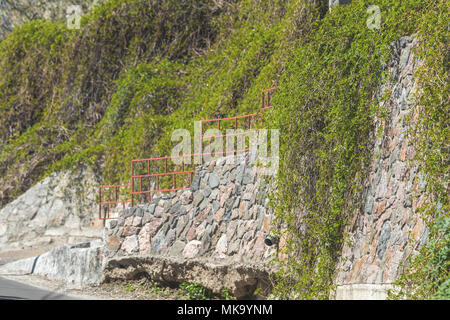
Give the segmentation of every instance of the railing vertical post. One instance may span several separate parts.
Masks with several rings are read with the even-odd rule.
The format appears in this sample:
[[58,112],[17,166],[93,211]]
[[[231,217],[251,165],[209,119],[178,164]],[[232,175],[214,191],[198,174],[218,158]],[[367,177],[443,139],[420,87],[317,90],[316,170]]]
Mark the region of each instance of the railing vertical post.
[[[150,160],[147,160],[147,174],[150,175]],[[147,200],[149,203],[151,200],[151,193],[148,193]],[[150,178],[148,178],[149,188],[151,191],[151,183]]]
[[131,181],[130,185],[131,201],[131,207],[134,207],[134,196],[133,192],[134,184],[134,177],[133,179],[134,174],[133,161],[131,161]]
[[[184,174],[185,171],[184,158],[182,161],[182,171]],[[181,180],[184,182],[184,179]]]
[[264,89],[262,89],[261,96],[261,108],[264,108]]
[[142,197],[142,177],[140,177],[139,190],[139,195],[138,199],[139,203],[141,203]]
[[195,142],[194,145],[194,154],[197,154],[198,152],[198,155],[194,156],[193,162],[195,163],[193,164],[201,165],[203,161],[203,154],[202,156],[203,150],[203,122],[201,119],[200,124],[200,135],[197,148],[195,146]]
[[102,189],[100,186],[99,191],[99,218],[101,221],[101,210],[102,202],[102,198],[101,189]]

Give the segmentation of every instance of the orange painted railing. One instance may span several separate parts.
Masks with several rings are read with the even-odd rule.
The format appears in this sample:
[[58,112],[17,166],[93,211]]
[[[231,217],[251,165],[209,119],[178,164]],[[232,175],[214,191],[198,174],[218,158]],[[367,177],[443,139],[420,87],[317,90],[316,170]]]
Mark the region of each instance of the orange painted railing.
[[[236,154],[251,150],[245,147],[241,149],[216,152],[190,154],[178,156],[169,156],[153,158],[131,160],[131,179],[130,184],[124,185],[99,186],[99,219],[115,219],[115,217],[110,217],[111,205],[122,205],[124,209],[128,202],[133,207],[136,201],[144,201],[151,202],[152,194],[162,192],[170,192],[187,189],[191,186],[195,168],[190,161],[181,161],[180,166],[169,162],[171,159],[180,158],[210,155],[217,155]],[[250,114],[225,118],[221,118],[201,120],[201,140],[223,137],[246,135],[248,134],[255,118],[261,116],[261,112]],[[214,136],[204,136],[203,133],[204,126],[216,127],[220,131],[223,123],[232,121],[232,126],[235,132],[227,134]],[[272,95],[276,87],[262,90],[261,95],[261,111],[272,108]],[[120,188],[129,188],[130,200],[120,200]],[[113,199],[105,200],[105,190],[113,189]],[[239,122],[243,123],[239,129]],[[102,216],[102,207],[105,212]],[[181,180],[178,176],[184,176]],[[167,177],[166,181],[160,181]],[[237,132],[240,128],[243,131]]]
[[[145,195],[148,202],[150,201],[153,193],[164,192],[171,192],[186,189],[190,187],[195,170],[189,168],[193,165],[187,165],[182,161],[181,165],[174,165],[170,168],[169,160],[180,157],[167,156],[163,157],[131,160],[131,205],[134,206],[135,198],[136,195]],[[150,163],[159,163],[157,162],[163,163],[164,172],[160,172],[161,170],[160,166],[157,166],[157,173],[156,173],[150,169],[156,167]],[[146,169],[145,173],[137,172],[138,165],[144,163]],[[181,181],[183,183],[177,185],[177,177],[182,175],[187,176],[188,180],[185,176]],[[160,181],[165,177],[170,177],[170,181]],[[144,179],[148,181],[147,186],[143,185]],[[187,157],[191,155],[184,155],[181,157]],[[161,184],[166,184],[162,188]],[[188,171],[186,170],[186,166],[188,166]]]
[[[115,219],[110,217],[111,205],[115,205],[117,208],[117,205],[121,204],[124,209],[126,204],[132,202],[129,200],[119,200],[120,196],[120,188],[129,188],[131,185],[113,185],[109,186],[99,186],[99,219]],[[110,195],[106,194],[104,190],[109,190],[109,189],[113,190],[113,200],[110,199]],[[102,215],[102,207],[104,210],[104,215]],[[104,200],[108,197],[109,199]]]

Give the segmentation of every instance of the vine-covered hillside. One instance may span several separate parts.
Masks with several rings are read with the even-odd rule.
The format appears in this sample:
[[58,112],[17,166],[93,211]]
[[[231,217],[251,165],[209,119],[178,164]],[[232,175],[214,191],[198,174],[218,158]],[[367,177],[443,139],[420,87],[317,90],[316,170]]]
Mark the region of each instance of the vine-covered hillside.
[[[411,35],[421,40],[416,55],[426,62],[416,75],[421,87],[415,98],[420,109],[415,136],[418,158],[429,182],[427,192],[434,194],[436,201],[428,204],[427,211],[432,226],[439,216],[445,220],[436,229],[434,247],[423,253],[424,260],[414,266],[407,281],[419,285],[420,273],[427,268],[435,268],[429,279],[429,290],[415,291],[421,298],[449,294],[448,269],[448,140],[448,2],[443,0],[421,1],[361,0],[329,10],[328,1],[320,0],[153,0],[110,0],[96,7],[82,18],[80,29],[68,29],[64,23],[36,20],[15,29],[0,44],[0,207],[10,202],[38,181],[55,171],[90,165],[105,184],[119,184],[129,180],[130,159],[170,154],[172,132],[180,127],[193,131],[193,120],[250,113],[258,109],[262,89],[278,86],[272,102],[277,107],[267,114],[266,126],[280,129],[280,167],[276,193],[271,197],[276,214],[291,234],[286,247],[289,253],[302,251],[302,257],[285,260],[274,292],[280,296],[306,298],[327,298],[330,292],[335,265],[344,237],[343,232],[348,212],[359,206],[360,189],[370,155],[370,135],[374,127],[374,117],[385,117],[375,93],[386,78],[386,67],[392,43],[402,36]],[[298,235],[294,208],[306,208],[310,213],[305,223],[308,234]],[[375,4],[379,7],[379,27],[369,27],[374,13],[367,8]]]

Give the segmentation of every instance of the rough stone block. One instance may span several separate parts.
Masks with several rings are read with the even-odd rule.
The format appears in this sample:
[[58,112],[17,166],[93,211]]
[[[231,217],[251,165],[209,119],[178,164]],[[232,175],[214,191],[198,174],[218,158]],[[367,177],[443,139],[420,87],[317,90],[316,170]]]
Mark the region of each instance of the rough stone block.
[[223,234],[217,243],[215,251],[219,256],[220,257],[225,257],[227,253],[228,249],[228,239],[226,234]]
[[139,250],[138,241],[138,237],[135,235],[131,235],[133,236],[126,237],[122,243],[121,248],[123,251],[129,254],[137,253]]
[[117,251],[120,247],[120,238],[115,235],[111,235],[108,239],[107,244],[107,249],[113,251]]
[[202,200],[203,202],[204,197],[203,193],[200,191],[196,191],[194,194],[193,202],[193,206],[196,207],[201,203]]
[[187,244],[182,241],[178,240],[177,239],[169,250],[168,254],[171,256],[182,256],[183,252],[184,249],[186,245]]
[[209,177],[208,181],[209,185],[210,188],[213,189],[217,188],[219,186],[220,180],[219,176],[214,172],[210,174]]
[[194,258],[198,256],[202,247],[202,243],[200,241],[196,240],[191,240],[193,241],[188,242],[184,248],[183,251],[183,256],[188,259]]

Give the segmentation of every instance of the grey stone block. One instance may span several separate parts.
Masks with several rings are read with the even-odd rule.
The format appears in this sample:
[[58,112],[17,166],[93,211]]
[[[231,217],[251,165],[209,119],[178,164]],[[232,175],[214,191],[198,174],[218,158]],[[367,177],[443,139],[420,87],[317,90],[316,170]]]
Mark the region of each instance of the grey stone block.
[[385,221],[382,227],[376,250],[376,256],[380,259],[382,259],[387,248],[387,243],[390,238],[391,234],[391,225],[390,221]]
[[369,195],[366,201],[366,204],[364,208],[364,212],[367,214],[371,214],[373,209],[374,202],[374,198],[370,196]]
[[182,253],[186,245],[183,241],[178,240],[177,239],[169,250],[169,255],[172,256],[182,256]]
[[219,176],[214,172],[209,175],[209,177],[208,182],[211,189],[217,188],[219,186],[220,180]]
[[203,201],[204,197],[203,193],[199,190],[194,193],[193,204],[194,207],[198,206],[201,201]]
[[196,173],[193,178],[192,183],[190,189],[191,187],[192,192],[196,192],[199,189],[200,185],[200,176]]
[[207,186],[206,188],[202,190],[203,193],[205,197],[209,197],[212,191],[210,187]]

